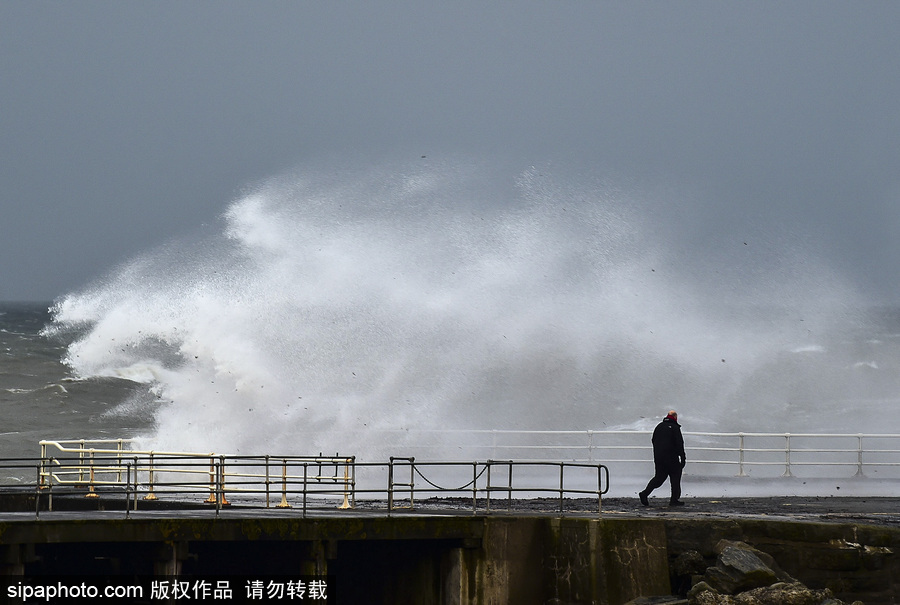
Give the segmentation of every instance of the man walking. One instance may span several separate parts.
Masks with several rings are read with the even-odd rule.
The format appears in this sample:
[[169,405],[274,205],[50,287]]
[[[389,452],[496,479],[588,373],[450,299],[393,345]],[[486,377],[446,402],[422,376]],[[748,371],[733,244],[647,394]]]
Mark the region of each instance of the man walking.
[[646,487],[639,495],[642,505],[649,506],[648,497],[652,491],[661,486],[668,477],[671,488],[670,506],[681,506],[685,504],[680,500],[682,471],[686,463],[684,444],[681,428],[677,421],[677,413],[672,409],[655,429],[652,438],[654,456],[655,474]]

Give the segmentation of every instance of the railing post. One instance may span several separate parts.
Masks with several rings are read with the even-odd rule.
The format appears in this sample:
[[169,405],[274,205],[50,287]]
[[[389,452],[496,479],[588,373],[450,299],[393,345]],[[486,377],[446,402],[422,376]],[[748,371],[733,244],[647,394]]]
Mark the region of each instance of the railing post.
[[151,501],[158,499],[154,492],[155,475],[154,462],[154,453],[151,451],[149,454],[149,464],[148,478],[149,480],[148,493],[143,499]]
[[125,508],[125,516],[127,520],[130,516],[131,496],[131,468],[130,464],[126,464],[126,478],[125,493],[126,497]]
[[513,489],[513,471],[514,467],[513,460],[508,460],[508,487],[507,510],[511,510],[511,505]]
[[560,513],[562,513],[564,509],[564,467],[565,463],[560,462],[559,465],[559,499]]
[[117,464],[117,483],[121,483],[122,474],[121,463],[121,456],[123,449],[123,441],[121,438],[117,440],[117,452],[116,456]]
[[351,504],[354,509],[355,507],[355,499],[356,493],[355,489],[356,485],[356,476],[355,455],[350,457],[351,465]]
[[216,472],[214,455],[212,452],[209,459],[210,460],[209,481],[209,497],[203,502],[209,504],[217,504],[218,500],[215,493],[215,486]]
[[862,443],[863,437],[862,433],[857,435],[858,445],[858,464],[857,469],[856,476],[861,477],[865,476],[863,469],[863,450]]
[[594,446],[593,441],[594,430],[588,430],[589,442],[588,447],[589,459],[590,464],[594,462],[593,451]]
[[392,455],[389,459],[388,474],[388,510],[391,511],[393,510],[393,468],[394,458]]
[[135,513],[138,509],[138,500],[137,496],[139,489],[139,472],[138,457],[134,455],[132,466],[134,470],[134,492],[133,490],[134,509]]
[[41,460],[39,470],[38,484],[40,490],[45,488],[45,472],[44,465],[46,458],[46,444],[42,442],[40,445],[41,447]]
[[602,495],[603,491],[602,478],[603,470],[604,466],[602,464],[598,464],[597,471],[598,469],[598,490],[597,494],[598,498],[598,515],[602,513]]
[[226,484],[225,480],[226,474],[226,464],[224,455],[220,455],[220,459],[218,469],[218,478],[219,504],[222,506],[230,506],[230,502],[227,501],[225,492],[226,490]]
[[41,463],[36,468],[38,477],[38,486],[35,492],[35,520],[39,519],[40,515],[40,497],[41,489],[40,480],[42,476]]
[[94,486],[94,482],[95,478],[94,473],[94,451],[93,449],[90,450],[89,483],[89,490],[87,494],[85,494],[85,498],[99,498],[99,494],[95,492]]
[[79,484],[84,484],[84,453],[85,439],[80,440],[79,457]]
[[[486,465],[486,510],[489,514],[491,510],[491,472],[493,461],[491,460],[487,460]],[[473,514],[477,509],[476,505],[477,501],[476,485],[477,477],[477,463],[473,463]]]
[[304,463],[303,476],[302,510],[304,519],[306,517],[307,507],[308,480],[308,463]]
[[415,509],[414,502],[414,489],[415,481],[414,477],[415,471],[415,457],[411,457],[410,460],[410,509],[411,511]]
[[270,456],[265,454],[265,496],[266,508],[270,508]]
[[343,509],[348,509],[352,508],[352,507],[349,501],[349,492],[350,470],[349,459],[344,459],[344,499],[342,505],[338,508]]
[[746,475],[744,471],[745,451],[745,438],[744,433],[740,432],[739,435],[739,470],[738,477],[745,477]]
[[52,477],[47,486],[47,490],[48,512],[53,512],[53,484]]
[[[280,503],[275,507],[280,508],[291,508],[291,506],[287,500],[287,460],[283,458],[282,473],[282,498]],[[304,510],[305,508],[305,500],[307,477],[307,469],[308,463],[304,463],[304,479],[303,483],[304,495]]]
[[[215,507],[216,517],[218,518],[220,512],[221,506],[221,502],[219,498],[217,492],[214,499],[215,501]],[[218,463],[214,463],[214,468],[216,480],[217,484],[220,471],[218,467]]]
[[785,433],[786,444],[785,449],[785,470],[782,477],[792,477],[791,468],[791,447],[790,443],[791,439],[791,433]]

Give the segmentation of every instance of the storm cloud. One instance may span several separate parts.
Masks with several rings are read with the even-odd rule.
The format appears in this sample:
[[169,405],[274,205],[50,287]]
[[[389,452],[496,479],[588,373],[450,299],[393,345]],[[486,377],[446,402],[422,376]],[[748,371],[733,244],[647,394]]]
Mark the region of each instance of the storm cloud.
[[389,156],[416,160],[454,154],[521,165],[552,165],[644,192],[645,211],[665,225],[676,224],[689,253],[701,258],[715,243],[764,247],[758,236],[773,230],[814,247],[874,301],[898,301],[900,202],[900,44],[896,35],[900,7],[897,3],[549,2],[170,2],[81,2],[0,2],[0,203],[1,300],[51,300],[79,287],[144,250],[201,231],[251,184],[306,162],[366,164]]

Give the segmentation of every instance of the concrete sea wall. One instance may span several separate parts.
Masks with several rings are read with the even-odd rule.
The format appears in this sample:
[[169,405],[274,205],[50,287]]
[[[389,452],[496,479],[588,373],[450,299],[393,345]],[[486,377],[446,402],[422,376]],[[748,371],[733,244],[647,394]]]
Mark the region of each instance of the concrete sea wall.
[[683,588],[686,579],[674,572],[673,562],[685,552],[695,551],[712,562],[719,539],[743,541],[773,556],[781,568],[809,586],[831,588],[843,601],[862,600],[868,604],[895,603],[900,592],[900,529],[856,524],[747,519],[580,517],[481,515],[391,515],[349,512],[318,517],[213,515],[188,511],[151,518],[99,517],[0,521],[0,571],[6,574],[90,574],[139,575],[301,574],[331,578],[335,602],[345,603],[453,605],[623,604],[639,596],[666,595]]

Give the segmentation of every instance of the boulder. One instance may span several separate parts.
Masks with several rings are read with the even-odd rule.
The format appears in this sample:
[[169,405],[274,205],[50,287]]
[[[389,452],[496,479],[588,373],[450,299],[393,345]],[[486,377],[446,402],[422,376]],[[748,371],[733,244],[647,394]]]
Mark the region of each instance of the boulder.
[[682,553],[675,558],[670,567],[671,572],[672,588],[675,593],[680,594],[685,594],[699,579],[704,573],[707,567],[707,563],[703,556],[696,550],[690,550]]
[[[722,540],[717,545],[715,550],[718,554],[715,565],[707,568],[701,580],[696,582],[686,594],[689,605],[845,605],[843,601],[836,599],[830,589],[810,589],[781,570],[770,555],[741,542]],[[673,572],[679,575],[685,575],[695,570],[703,556],[687,552],[673,562]],[[852,605],[863,605],[857,601]]]
[[687,595],[690,605],[696,605],[705,602],[715,603],[717,598],[723,596],[704,581],[701,581],[696,584],[688,591]]
[[797,582],[797,580],[782,570],[771,555],[755,548],[744,542],[722,539],[717,544],[715,548],[716,555],[720,555],[726,548],[731,547],[749,551],[759,557],[766,566],[773,570],[779,581],[791,583]]
[[725,595],[712,591],[705,591],[697,594],[693,597],[689,599],[689,605],[735,605],[735,598],[731,595]]
[[697,550],[688,550],[676,557],[672,564],[672,573],[678,576],[687,576],[703,574],[707,566],[704,558]]
[[774,570],[770,567],[755,553],[751,549],[728,545],[722,551],[717,560],[716,565],[708,568],[704,577],[706,583],[721,593],[734,594],[756,588],[769,586],[777,582],[778,578]]
[[[842,601],[835,599],[830,590],[826,589],[819,590],[811,589],[798,582],[779,582],[770,586],[760,587],[734,595],[721,594],[703,581],[694,586],[688,594],[689,605],[845,605]],[[863,605],[856,601],[853,605]]]
[[837,603],[829,589],[816,590],[808,588],[800,582],[796,583],[776,583],[771,586],[758,588],[736,595],[734,601],[736,605],[822,605],[826,603]]

